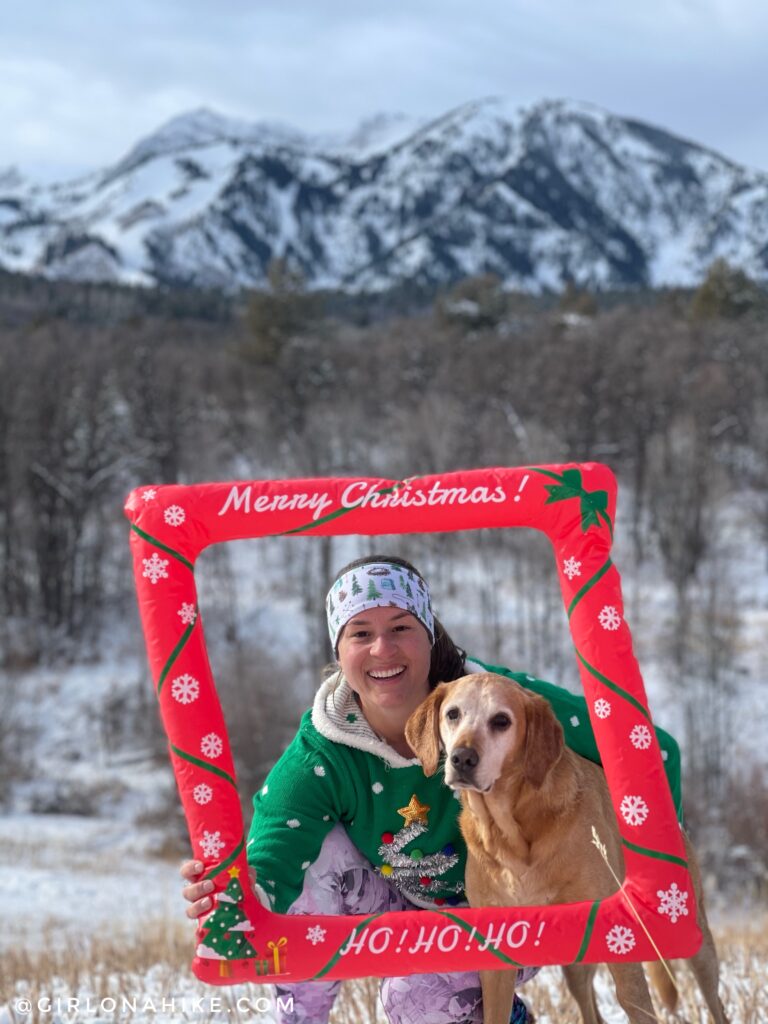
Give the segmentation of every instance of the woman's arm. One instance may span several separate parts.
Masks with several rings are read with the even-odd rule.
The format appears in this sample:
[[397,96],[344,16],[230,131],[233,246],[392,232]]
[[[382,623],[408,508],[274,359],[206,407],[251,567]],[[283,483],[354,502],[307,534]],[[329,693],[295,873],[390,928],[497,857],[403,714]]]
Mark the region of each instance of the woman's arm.
[[[248,863],[256,870],[260,886],[276,912],[285,913],[301,892],[305,871],[317,858],[324,839],[337,821],[351,820],[354,810],[349,806],[351,788],[344,778],[337,759],[315,748],[300,732],[273,768],[253,799],[254,812],[246,847]],[[342,757],[341,748],[336,748],[336,752]]]
[[[344,749],[324,739],[319,746],[313,738],[314,731],[305,720],[295,738],[276,763],[253,799],[254,813],[247,841],[246,853],[250,867],[251,883],[260,902],[279,913],[285,913],[301,892],[306,869],[316,860],[324,839],[336,822],[353,820],[354,815],[355,791],[349,780],[350,769],[344,765]],[[188,883],[181,892],[189,904],[186,913],[192,919],[210,911],[215,885],[210,879],[200,879],[204,866],[200,861],[189,860],[181,865],[181,875]]]

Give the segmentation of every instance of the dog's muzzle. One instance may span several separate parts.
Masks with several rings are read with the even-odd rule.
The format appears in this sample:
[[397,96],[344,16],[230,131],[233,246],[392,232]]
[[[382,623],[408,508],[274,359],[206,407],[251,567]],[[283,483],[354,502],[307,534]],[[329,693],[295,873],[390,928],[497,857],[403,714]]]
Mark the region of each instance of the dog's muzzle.
[[450,754],[449,760],[456,776],[465,781],[471,780],[479,761],[479,756],[476,750],[470,747],[456,747]]

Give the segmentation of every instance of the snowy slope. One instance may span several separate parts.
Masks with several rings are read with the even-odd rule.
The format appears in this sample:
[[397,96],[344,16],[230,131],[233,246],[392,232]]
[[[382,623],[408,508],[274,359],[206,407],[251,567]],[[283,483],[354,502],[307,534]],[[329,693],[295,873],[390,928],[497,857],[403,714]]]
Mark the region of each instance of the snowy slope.
[[117,164],[71,183],[37,187],[18,175],[0,175],[0,263],[10,269],[39,272],[55,277],[236,287],[262,284],[270,261],[281,256],[301,270],[310,286],[377,290],[408,280],[433,285],[476,273],[495,272],[510,286],[532,290],[561,287],[568,280],[598,287],[695,283],[715,258],[724,257],[760,281],[768,279],[768,174],[742,168],[720,155],[647,124],[622,118],[585,104],[551,100],[520,110],[499,99],[467,103],[428,123],[397,115],[372,118],[346,137],[310,136],[280,124],[239,122],[204,109],[181,115],[138,143]]

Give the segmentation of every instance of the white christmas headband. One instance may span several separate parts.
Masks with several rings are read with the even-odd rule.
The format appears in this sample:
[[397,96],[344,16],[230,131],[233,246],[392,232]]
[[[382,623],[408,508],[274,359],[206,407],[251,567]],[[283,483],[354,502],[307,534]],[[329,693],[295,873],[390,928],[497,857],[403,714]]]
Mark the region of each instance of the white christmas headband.
[[335,652],[340,632],[346,623],[357,614],[375,607],[396,607],[408,611],[422,622],[434,643],[434,616],[432,610],[429,589],[425,581],[415,572],[393,563],[370,562],[351,569],[338,578],[332,586],[326,598],[326,611],[330,638]]

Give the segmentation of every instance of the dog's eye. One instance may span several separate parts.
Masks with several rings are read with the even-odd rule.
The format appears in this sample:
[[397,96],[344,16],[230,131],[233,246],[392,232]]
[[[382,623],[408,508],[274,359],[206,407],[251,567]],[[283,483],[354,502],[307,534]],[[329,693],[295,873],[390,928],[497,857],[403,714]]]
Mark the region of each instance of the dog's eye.
[[458,708],[453,707],[446,710],[446,718],[452,721],[458,720],[460,716],[460,712]]
[[497,731],[503,731],[509,728],[511,724],[510,718],[506,714],[501,713],[494,715],[490,722],[491,728]]

